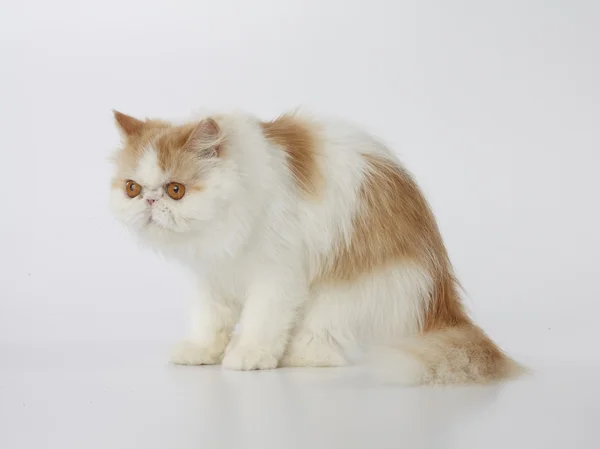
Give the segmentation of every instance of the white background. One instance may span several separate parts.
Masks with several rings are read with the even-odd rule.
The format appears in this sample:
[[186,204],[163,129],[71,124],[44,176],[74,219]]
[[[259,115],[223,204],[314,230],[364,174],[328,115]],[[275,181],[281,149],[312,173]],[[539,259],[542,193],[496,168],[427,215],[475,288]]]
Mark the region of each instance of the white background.
[[[598,167],[600,163],[600,5],[599,1],[348,1],[119,1],[37,0],[17,3],[2,1],[0,17],[0,341],[10,344],[139,341],[171,342],[185,334],[184,304],[192,289],[186,273],[138,247],[108,213],[107,203],[111,172],[107,158],[119,143],[110,108],[135,115],[180,119],[201,110],[243,109],[269,119],[300,104],[318,113],[334,114],[360,123],[392,145],[416,176],[433,206],[474,316],[506,350],[521,357],[598,357],[600,290],[600,227]],[[176,289],[167,288],[169,278],[181,281]]]
[[[330,448],[527,449],[597,448],[600,413],[600,338],[599,189],[600,139],[600,3],[596,0],[304,0],[203,1],[132,0],[0,0],[0,448],[5,449],[58,448],[65,449]],[[135,115],[179,119],[203,110],[243,109],[267,119],[298,105],[359,122],[393,146],[419,182],[431,202],[458,273],[468,294],[466,301],[477,321],[511,354],[535,369],[533,376],[498,387],[447,390],[387,388],[352,378],[344,368],[238,373],[207,367],[168,367],[167,345],[185,335],[185,302],[194,289],[185,271],[138,247],[107,211],[111,169],[107,159],[118,144],[111,108]]]

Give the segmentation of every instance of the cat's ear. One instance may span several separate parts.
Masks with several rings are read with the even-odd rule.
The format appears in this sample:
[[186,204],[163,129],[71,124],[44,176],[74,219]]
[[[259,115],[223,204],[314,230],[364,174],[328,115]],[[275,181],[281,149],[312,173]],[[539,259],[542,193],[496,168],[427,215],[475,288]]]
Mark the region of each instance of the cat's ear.
[[125,138],[129,138],[139,136],[142,132],[146,124],[146,123],[135,118],[115,110],[113,110],[115,121],[118,128],[121,133]]
[[184,146],[185,150],[197,152],[203,157],[215,157],[219,156],[221,143],[224,141],[221,129],[214,119],[210,118],[206,118],[196,125],[196,126],[190,134]]

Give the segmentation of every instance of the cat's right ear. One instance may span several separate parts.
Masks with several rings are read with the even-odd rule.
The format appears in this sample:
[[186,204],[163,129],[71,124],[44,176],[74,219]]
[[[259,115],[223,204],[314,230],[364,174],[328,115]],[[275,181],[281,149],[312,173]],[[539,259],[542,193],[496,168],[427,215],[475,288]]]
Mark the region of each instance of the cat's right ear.
[[146,123],[135,118],[115,110],[113,111],[115,122],[119,130],[123,137],[128,139],[134,137],[139,136],[142,132],[146,124]]

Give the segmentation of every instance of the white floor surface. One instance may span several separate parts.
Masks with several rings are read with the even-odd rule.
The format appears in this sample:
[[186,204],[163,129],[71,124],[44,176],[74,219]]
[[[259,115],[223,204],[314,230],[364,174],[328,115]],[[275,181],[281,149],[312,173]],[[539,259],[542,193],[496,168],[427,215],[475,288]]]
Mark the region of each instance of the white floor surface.
[[0,449],[62,448],[94,449],[275,448],[395,448],[474,448],[579,449],[600,447],[600,365],[557,361],[534,364],[535,373],[527,378],[496,387],[445,388],[403,388],[382,385],[351,369],[291,369],[257,372],[230,372],[217,367],[177,367],[166,364],[167,349],[159,345],[112,344],[100,346],[71,345],[47,347],[3,347],[0,351]]

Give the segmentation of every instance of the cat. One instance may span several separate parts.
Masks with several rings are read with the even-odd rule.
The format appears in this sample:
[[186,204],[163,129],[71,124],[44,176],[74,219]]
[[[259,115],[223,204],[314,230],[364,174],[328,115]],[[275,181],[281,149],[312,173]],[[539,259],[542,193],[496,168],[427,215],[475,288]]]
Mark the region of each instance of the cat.
[[191,310],[191,337],[173,348],[172,363],[188,365],[221,364],[226,368],[237,370],[273,369],[279,367],[335,367],[353,364],[353,353],[382,354],[394,361],[394,379],[405,385],[486,383],[515,376],[522,371],[469,317],[463,307],[451,263],[430,207],[410,174],[383,143],[353,124],[294,111],[269,122],[241,113],[213,115],[194,122],[176,125],[162,120],[135,118],[114,110],[114,116],[123,144],[114,156],[115,168],[110,201],[114,215],[144,243],[190,267],[197,276],[198,293]]

